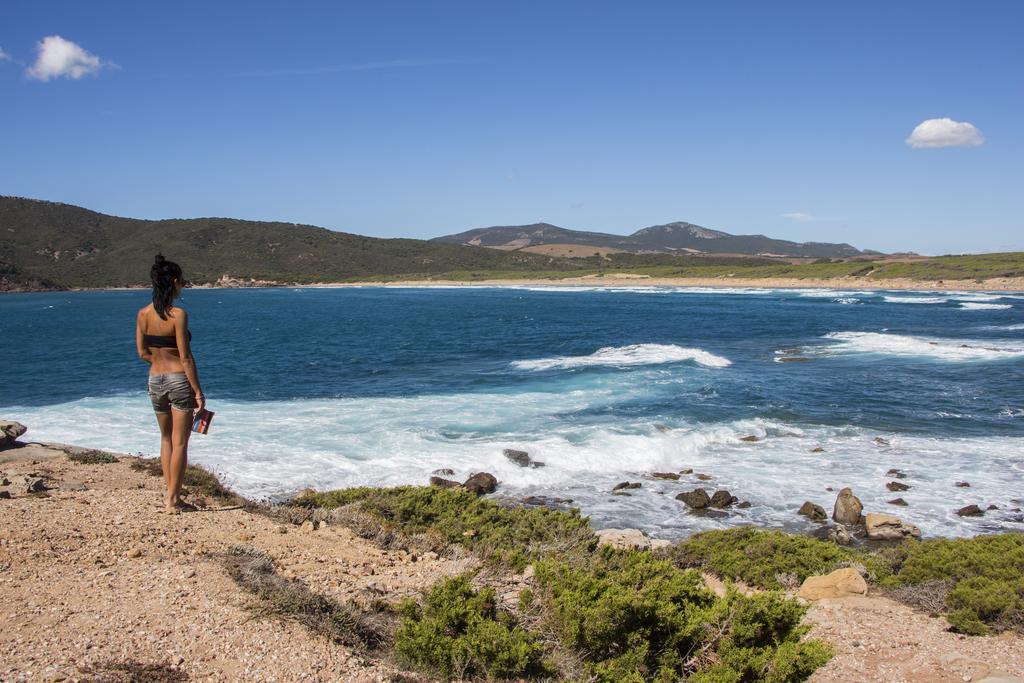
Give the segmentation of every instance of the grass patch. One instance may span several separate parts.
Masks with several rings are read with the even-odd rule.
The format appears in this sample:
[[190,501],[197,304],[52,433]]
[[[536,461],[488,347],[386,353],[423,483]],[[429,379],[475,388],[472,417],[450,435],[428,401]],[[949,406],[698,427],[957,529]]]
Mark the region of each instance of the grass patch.
[[131,660],[109,661],[92,665],[82,671],[85,677],[78,680],[88,683],[183,683],[189,680],[188,675],[182,670],[169,664],[143,663]]
[[[186,468],[183,481],[183,494],[187,488],[188,493],[198,494],[212,497],[226,503],[235,504],[242,504],[246,501],[221,483],[217,476],[212,472],[198,465],[188,464]],[[131,469],[155,476],[163,477],[161,465],[159,458],[141,458],[134,458],[130,464]]]
[[261,599],[256,612],[265,615],[294,620],[313,632],[350,647],[376,649],[387,643],[389,630],[386,618],[380,617],[375,621],[357,609],[337,602],[311,591],[302,581],[287,579],[277,574],[269,555],[251,547],[235,545],[223,557],[223,563],[228,573],[239,585]]
[[794,580],[797,585],[809,576],[829,573],[840,567],[861,565],[866,569],[870,578],[878,580],[891,574],[891,563],[883,556],[847,548],[809,537],[747,527],[736,528],[699,533],[676,545],[669,551],[678,566],[704,568],[723,578],[742,581],[748,585],[772,589],[790,588]]
[[962,633],[977,635],[1010,629],[1024,632],[1024,534],[1006,533],[958,539],[936,539],[902,545],[899,550],[897,572],[881,581],[882,585],[893,589],[895,597],[929,589],[934,593],[937,583],[942,584],[947,617],[954,629]]
[[118,458],[114,455],[110,453],[98,450],[87,450],[85,451],[78,451],[68,454],[68,459],[79,464],[112,464],[118,462]]
[[585,654],[590,680],[613,682],[670,681],[685,680],[698,682],[755,681],[783,682],[804,680],[831,658],[831,648],[820,641],[800,641],[809,628],[799,625],[807,608],[777,592],[745,596],[732,589],[721,599],[707,589],[697,571],[679,569],[669,560],[655,558],[651,553],[600,549],[587,566],[573,566],[563,562],[540,561],[536,575],[554,627],[566,646]]
[[542,508],[506,507],[462,489],[432,487],[403,486],[391,488],[374,488],[364,487],[306,494],[294,500],[292,504],[315,508],[334,508],[352,506],[382,521],[385,526],[408,536],[430,534],[442,544],[457,544],[472,550],[488,563],[521,571],[530,561],[545,557],[564,557],[589,554],[596,546],[597,540],[586,517],[581,517],[578,510],[561,511]]
[[472,588],[468,574],[440,581],[425,596],[422,606],[409,597],[399,606],[404,620],[395,635],[395,651],[402,659],[418,668],[425,669],[445,680],[483,677],[489,680],[528,677],[532,679],[553,676],[556,672],[552,664],[544,660],[544,649],[534,636],[519,626],[513,616],[497,609],[494,588],[488,587],[477,591]]

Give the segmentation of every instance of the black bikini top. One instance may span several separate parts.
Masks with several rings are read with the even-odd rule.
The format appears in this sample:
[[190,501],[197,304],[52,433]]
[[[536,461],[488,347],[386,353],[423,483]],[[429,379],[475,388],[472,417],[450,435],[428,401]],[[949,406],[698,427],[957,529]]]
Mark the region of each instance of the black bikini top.
[[[144,341],[147,346],[153,348],[175,348],[177,347],[175,335],[144,335]],[[190,329],[188,332],[190,342],[192,337]]]

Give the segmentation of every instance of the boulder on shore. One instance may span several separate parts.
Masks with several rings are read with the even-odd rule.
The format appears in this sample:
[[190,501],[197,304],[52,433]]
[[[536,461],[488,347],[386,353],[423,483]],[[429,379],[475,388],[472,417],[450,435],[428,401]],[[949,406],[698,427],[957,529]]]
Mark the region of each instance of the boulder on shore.
[[503,455],[508,459],[521,467],[531,467],[535,468],[544,466],[543,462],[532,460],[528,453],[524,451],[513,449],[503,449]]
[[865,518],[865,526],[868,539],[876,540],[901,540],[908,537],[920,538],[921,532],[919,528],[914,525],[907,523],[892,515],[877,513],[868,513]]
[[692,491],[677,494],[676,499],[681,501],[693,509],[702,509],[706,508],[710,505],[711,501],[710,497],[703,488],[698,488]]
[[864,579],[856,569],[846,567],[823,576],[811,576],[805,579],[799,590],[799,597],[812,601],[831,598],[840,598],[855,595],[865,595],[867,591],[867,585]]
[[436,476],[431,476],[429,480],[430,485],[445,488],[453,488],[463,486],[460,482],[455,481]]
[[852,492],[851,488],[843,488],[839,493],[836,500],[832,516],[833,521],[846,526],[856,526],[862,523],[861,518],[863,510],[863,506],[861,502]]
[[16,439],[27,432],[27,427],[20,423],[13,421],[0,420],[0,450],[7,448],[13,445]]
[[798,514],[803,515],[817,522],[825,522],[827,519],[827,514],[822,507],[809,501],[805,501],[798,511]]
[[480,495],[492,493],[496,490],[498,482],[494,476],[485,472],[480,472],[472,475],[462,484],[465,488],[476,495]]
[[632,528],[624,529],[610,528],[595,531],[595,534],[598,538],[598,546],[610,546],[614,548],[629,549],[652,549],[670,545],[669,541],[661,539],[653,539],[641,530]]
[[832,526],[828,531],[828,538],[830,541],[842,546],[850,546],[853,542],[853,538],[844,526],[840,525]]

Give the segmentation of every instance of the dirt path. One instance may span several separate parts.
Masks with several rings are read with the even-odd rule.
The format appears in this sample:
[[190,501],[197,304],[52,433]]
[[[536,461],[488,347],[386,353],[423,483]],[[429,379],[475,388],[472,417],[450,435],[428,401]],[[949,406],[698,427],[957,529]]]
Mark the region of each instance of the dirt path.
[[[474,561],[412,555],[402,550],[383,550],[340,526],[324,526],[317,530],[288,525],[239,509],[208,510],[170,517],[159,513],[162,480],[131,469],[128,463],[85,465],[72,463],[61,450],[30,446],[0,453],[0,472],[13,482],[6,488],[14,497],[0,500],[0,676],[3,681],[70,680],[132,680],[127,672],[148,667],[168,680],[325,681],[373,681],[418,680],[412,675],[312,635],[295,623],[253,617],[251,596],[228,577],[216,556],[241,542],[269,553],[284,576],[302,578],[313,590],[343,600],[395,599],[418,593],[442,577],[466,571]],[[818,602],[809,614],[814,636],[833,642],[839,654],[812,681],[978,681],[998,670],[1024,677],[1024,641],[1018,637],[965,638],[944,631],[944,623],[881,597]],[[21,482],[24,475],[42,476],[51,490],[29,495]]]

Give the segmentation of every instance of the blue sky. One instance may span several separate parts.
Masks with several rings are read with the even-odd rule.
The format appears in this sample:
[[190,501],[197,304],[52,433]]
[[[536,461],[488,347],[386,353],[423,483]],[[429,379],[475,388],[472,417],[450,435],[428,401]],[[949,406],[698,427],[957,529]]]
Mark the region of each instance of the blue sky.
[[[223,216],[308,223],[375,236],[431,237],[488,225],[545,221],[566,227],[622,233],[679,219],[735,233],[761,233],[794,240],[847,241],[863,248],[941,253],[1024,248],[1024,2],[706,2],[365,2],[37,2],[6,0],[0,6],[0,193],[69,202],[111,214],[149,218]],[[971,124],[967,138],[939,137],[940,147],[914,148],[906,140],[927,119]]]

